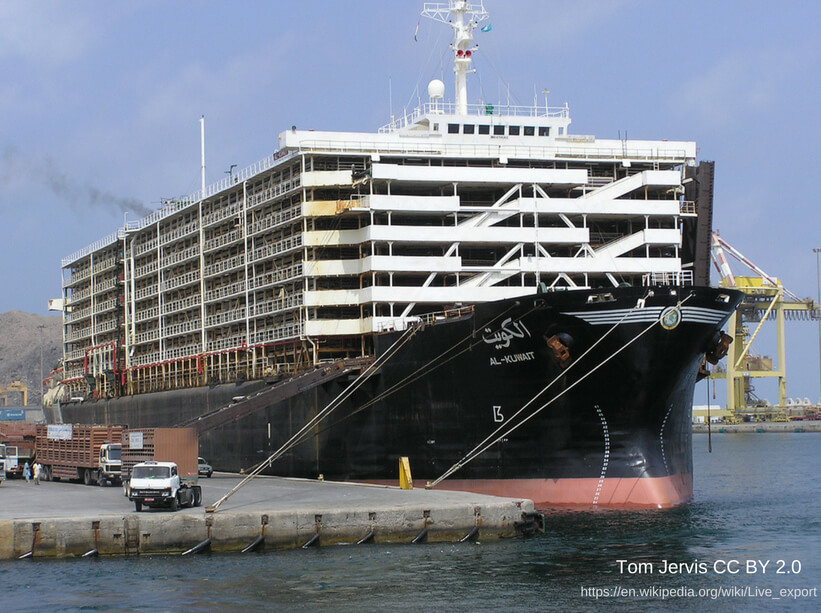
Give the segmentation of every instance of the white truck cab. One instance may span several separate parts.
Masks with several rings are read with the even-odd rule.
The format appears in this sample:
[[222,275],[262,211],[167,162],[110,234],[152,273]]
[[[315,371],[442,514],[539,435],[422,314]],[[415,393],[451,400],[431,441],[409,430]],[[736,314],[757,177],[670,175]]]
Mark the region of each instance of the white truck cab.
[[136,512],[141,511],[143,504],[152,508],[161,507],[166,507],[175,512],[180,506],[200,506],[202,498],[200,486],[181,481],[176,463],[168,462],[148,461],[134,465],[132,470],[128,488],[129,498],[134,503]]
[[99,485],[104,486],[109,481],[116,483],[120,481],[122,470],[121,453],[122,447],[121,443],[112,443],[106,442],[100,446],[98,457],[97,481]]

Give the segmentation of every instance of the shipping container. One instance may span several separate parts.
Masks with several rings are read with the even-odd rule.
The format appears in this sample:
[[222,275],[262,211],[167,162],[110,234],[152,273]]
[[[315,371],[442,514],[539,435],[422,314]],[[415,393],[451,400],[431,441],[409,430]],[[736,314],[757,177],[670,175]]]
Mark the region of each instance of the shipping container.
[[121,437],[123,473],[126,477],[130,476],[131,470],[135,464],[148,461],[167,462],[173,462],[177,465],[180,478],[185,481],[196,481],[198,473],[198,436],[196,430],[192,428],[144,428],[123,430]]

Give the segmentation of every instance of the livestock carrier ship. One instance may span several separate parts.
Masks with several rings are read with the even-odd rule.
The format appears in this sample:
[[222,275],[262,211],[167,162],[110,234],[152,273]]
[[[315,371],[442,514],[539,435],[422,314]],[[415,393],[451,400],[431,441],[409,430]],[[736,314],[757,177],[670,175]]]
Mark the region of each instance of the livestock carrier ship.
[[569,106],[512,106],[484,101],[468,104],[467,85],[475,53],[474,30],[489,18],[483,5],[453,0],[443,4],[425,4],[422,15],[453,27],[454,102],[446,102],[443,81],[428,84],[429,101],[373,133],[286,130],[279,135],[276,153],[207,187],[195,193],[171,202],[62,260],[64,363],[60,400],[47,408],[50,421],[127,424],[133,427],[194,426],[200,431],[200,448],[218,469],[240,470],[266,463],[271,474],[396,483],[398,458],[408,457],[415,477],[435,486],[533,499],[538,505],[674,506],[692,496],[691,408],[694,386],[707,360],[715,363],[726,350],[727,337],[719,331],[739,302],[739,292],[708,288],[713,163],[697,161],[695,142],[607,139],[571,134]]

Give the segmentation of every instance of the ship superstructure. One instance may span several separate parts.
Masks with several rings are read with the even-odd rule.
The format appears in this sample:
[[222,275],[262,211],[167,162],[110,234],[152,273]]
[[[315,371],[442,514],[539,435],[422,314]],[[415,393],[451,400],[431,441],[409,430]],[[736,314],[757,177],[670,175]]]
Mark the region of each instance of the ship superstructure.
[[65,383],[70,397],[111,397],[259,378],[274,373],[293,372],[327,359],[370,355],[373,333],[404,328],[424,314],[533,293],[537,287],[553,290],[641,284],[649,279],[676,283],[706,280],[708,244],[696,245],[697,225],[709,224],[711,205],[711,164],[697,166],[694,142],[603,139],[570,133],[569,106],[519,106],[467,102],[466,80],[474,52],[472,30],[485,17],[484,7],[453,0],[447,5],[426,5],[423,14],[452,24],[456,102],[444,102],[444,84],[436,79],[428,86],[429,102],[371,134],[290,129],[278,135],[278,152],[193,194],[168,201],[160,209],[62,260]]

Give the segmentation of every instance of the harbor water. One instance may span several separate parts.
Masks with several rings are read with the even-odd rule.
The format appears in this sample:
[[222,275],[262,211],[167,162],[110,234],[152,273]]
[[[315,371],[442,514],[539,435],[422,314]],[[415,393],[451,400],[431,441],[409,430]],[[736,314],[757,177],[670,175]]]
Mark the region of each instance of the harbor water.
[[353,611],[634,611],[638,610],[795,611],[819,610],[821,579],[821,461],[821,436],[809,433],[753,433],[749,434],[713,434],[711,454],[706,433],[694,435],[695,492],[692,504],[672,510],[635,512],[597,511],[547,513],[545,533],[526,540],[422,545],[355,545],[250,554],[0,561],[3,582],[0,609],[6,613],[22,611]]

